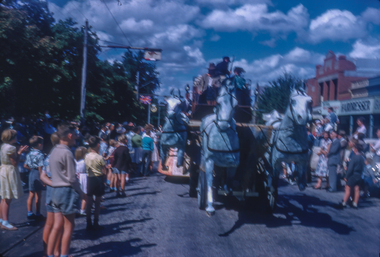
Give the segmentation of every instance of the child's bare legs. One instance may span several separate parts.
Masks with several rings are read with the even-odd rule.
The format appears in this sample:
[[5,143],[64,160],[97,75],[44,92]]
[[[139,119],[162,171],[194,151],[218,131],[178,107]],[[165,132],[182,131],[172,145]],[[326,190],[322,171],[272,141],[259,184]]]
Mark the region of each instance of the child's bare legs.
[[44,253],[47,254],[47,245],[48,239],[54,223],[54,213],[52,212],[47,212],[46,222],[44,227],[43,234],[43,241]]
[[2,217],[3,221],[8,221],[9,209],[12,199],[2,199],[1,201],[1,205]]
[[41,191],[37,191],[35,194],[35,206],[36,214],[40,214],[41,197]]
[[357,184],[354,188],[354,204],[355,202],[357,207],[357,205],[359,200],[360,194],[360,189],[358,185]]
[[32,212],[32,208],[33,198],[35,197],[35,193],[37,192],[34,191],[29,191],[29,195],[27,201],[27,207],[28,213],[31,213]]
[[68,255],[70,247],[72,235],[75,225],[75,214],[71,214],[69,215],[65,215],[67,216],[62,215],[63,217],[63,227],[64,227],[62,236],[61,245],[61,255]]
[[121,188],[121,192],[124,193],[125,189],[126,175],[129,175],[127,174],[120,174],[120,180]]
[[53,251],[54,251],[56,246],[57,240],[61,235],[61,232],[63,228],[63,217],[62,213],[54,213],[54,217],[53,226],[50,232],[47,243],[47,254],[48,256],[53,255]]
[[81,203],[81,211],[84,212],[85,212],[86,208],[85,210],[86,207],[87,197],[88,196],[84,195]]
[[121,174],[115,174],[116,180],[116,184],[115,182],[116,186],[116,192],[120,193],[119,192],[120,190],[120,186]]
[[350,195],[351,188],[350,187],[346,185],[345,188],[345,194],[343,200],[344,203],[347,203],[348,199],[349,199]]

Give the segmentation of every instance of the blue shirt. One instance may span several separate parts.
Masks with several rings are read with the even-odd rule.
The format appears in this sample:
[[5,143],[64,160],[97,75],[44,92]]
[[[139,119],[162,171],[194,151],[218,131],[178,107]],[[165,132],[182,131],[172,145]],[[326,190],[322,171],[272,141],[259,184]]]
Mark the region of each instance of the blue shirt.
[[43,165],[44,163],[42,170],[49,178],[51,178],[51,174],[49,165],[49,161],[50,153],[45,159]]
[[152,152],[153,152],[154,146],[154,142],[152,138],[148,136],[144,136],[142,140],[142,149],[144,150],[148,150]]
[[27,154],[25,163],[29,168],[34,169],[38,169],[38,167],[43,167],[44,165],[44,156],[40,150],[33,148],[32,148],[30,152]]
[[108,147],[106,143],[104,142],[100,142],[99,154],[103,157],[103,154],[104,152],[107,156],[107,149]]

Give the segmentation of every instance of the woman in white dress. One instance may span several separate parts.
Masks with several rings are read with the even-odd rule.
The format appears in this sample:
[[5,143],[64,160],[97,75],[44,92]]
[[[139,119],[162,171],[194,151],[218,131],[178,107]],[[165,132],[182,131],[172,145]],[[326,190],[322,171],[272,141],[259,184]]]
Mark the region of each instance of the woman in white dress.
[[326,178],[327,183],[326,186],[327,189],[329,186],[328,177],[327,156],[328,151],[332,141],[329,139],[329,135],[327,131],[323,132],[323,138],[321,139],[320,146],[320,152],[318,153],[319,159],[315,173],[319,178],[317,183],[314,187],[314,189],[321,189],[322,178]]
[[19,199],[23,194],[23,193],[20,175],[18,169],[18,159],[19,155],[28,149],[28,146],[21,146],[19,150],[17,151],[15,146],[13,146],[17,141],[17,132],[12,129],[8,129],[3,131],[0,139],[5,143],[1,146],[1,150],[0,154],[1,156],[0,179],[0,198],[1,196],[0,210],[1,214],[0,219],[0,228],[8,230],[17,230],[17,228],[9,223],[8,218],[9,214],[9,210],[12,199]]

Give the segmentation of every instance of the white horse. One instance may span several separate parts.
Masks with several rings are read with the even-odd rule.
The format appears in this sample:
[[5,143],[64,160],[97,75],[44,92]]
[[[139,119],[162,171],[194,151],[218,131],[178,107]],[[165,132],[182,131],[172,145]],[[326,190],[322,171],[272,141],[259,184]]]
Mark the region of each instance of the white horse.
[[178,148],[177,157],[177,167],[183,166],[184,153],[186,145],[187,137],[187,129],[185,124],[188,120],[185,114],[182,112],[186,110],[186,102],[180,93],[180,90],[174,90],[174,88],[171,92],[171,98],[166,99],[167,105],[167,114],[161,137],[161,147],[160,152],[163,170],[168,170],[168,168],[165,164],[168,156],[169,148]]
[[206,174],[206,185],[207,204],[206,211],[210,216],[216,212],[213,206],[213,194],[212,190],[213,184],[213,175],[214,165],[227,168],[227,185],[225,185],[225,190],[230,191],[231,189],[231,184],[234,178],[237,167],[239,164],[240,153],[238,136],[236,130],[236,123],[233,117],[234,109],[238,103],[234,93],[234,88],[223,85],[220,89],[219,95],[217,98],[217,105],[214,114],[209,115],[202,119],[201,127],[200,128],[202,139],[202,154],[201,169],[203,168]]
[[295,162],[298,173],[298,177],[297,182],[298,186],[301,191],[305,190],[306,184],[306,171],[308,159],[308,145],[306,125],[312,120],[312,99],[301,89],[299,90],[293,90],[290,96],[289,105],[285,113],[279,126],[274,129],[274,133],[272,139],[271,153],[270,157],[273,170],[273,187],[277,190],[279,174],[282,170],[281,162],[285,162],[289,163],[293,161]]

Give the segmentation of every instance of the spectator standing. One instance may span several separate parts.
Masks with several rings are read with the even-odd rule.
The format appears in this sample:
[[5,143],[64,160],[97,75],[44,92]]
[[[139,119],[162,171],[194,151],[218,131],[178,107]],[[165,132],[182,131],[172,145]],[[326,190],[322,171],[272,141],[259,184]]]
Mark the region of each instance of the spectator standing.
[[[53,207],[49,205],[51,201],[52,191],[52,185],[50,167],[49,168],[50,153],[44,160],[44,164],[40,178],[43,183],[46,184],[46,194],[45,203],[47,214],[46,220],[43,232],[43,236],[44,254],[47,255],[47,249],[48,241],[54,222],[54,212]],[[53,148],[60,142],[59,136],[58,136],[57,132],[53,132],[50,137]],[[60,245],[61,235],[59,235],[55,243],[54,254],[56,256],[60,256]]]
[[337,190],[338,183],[337,168],[341,161],[341,156],[340,154],[341,146],[340,142],[337,137],[337,132],[335,131],[331,131],[330,133],[330,137],[332,141],[327,154],[328,160],[328,170],[329,174],[328,175],[330,188],[326,188],[328,192],[336,192]]
[[102,138],[103,135],[107,135],[107,125],[105,124],[104,123],[101,127],[101,128],[98,135],[99,138]]
[[[41,152],[43,148],[44,142],[43,138],[39,136],[33,136],[29,141],[32,148],[31,151],[27,154],[26,159],[24,166],[29,172],[29,195],[27,201],[27,211],[28,209],[27,218],[30,219],[40,219],[44,217],[40,214],[41,197],[41,192],[43,188],[42,182],[41,182],[40,178],[44,164],[44,156],[42,152]],[[32,208],[33,198],[35,201],[35,208],[36,214],[32,213]]]
[[142,165],[141,167],[142,159],[142,152],[143,154],[142,145],[142,137],[139,135],[141,131],[141,127],[135,127],[133,131],[134,131],[134,135],[131,140],[134,153],[134,157],[132,160],[133,165],[134,163],[135,169],[141,175],[143,175],[142,170]]
[[367,130],[364,124],[365,120],[365,118],[363,117],[359,117],[357,120],[357,125],[358,125],[357,129],[354,134],[356,140],[357,139],[359,138],[357,137],[359,133],[365,134],[364,135],[365,138]]
[[86,211],[87,193],[87,179],[86,166],[84,160],[86,155],[88,151],[85,147],[78,147],[75,152],[76,173],[80,183],[81,189],[83,192],[81,199],[81,207],[79,215],[84,216],[86,215]]
[[129,176],[128,172],[130,171],[131,165],[131,159],[129,154],[129,150],[126,144],[127,144],[127,139],[125,135],[120,135],[118,138],[119,145],[117,149],[116,149],[114,153],[114,157],[113,168],[117,171],[118,181],[120,181],[120,183],[121,195],[119,192],[119,186],[117,186],[117,191],[116,196],[120,196],[124,197],[126,196],[125,191],[125,184],[126,180],[129,180]]
[[320,147],[320,151],[318,154],[319,158],[315,174],[319,177],[317,183],[314,187],[314,189],[320,189],[322,188],[321,184],[323,178],[326,178],[326,188],[330,187],[329,186],[328,174],[327,159],[327,155],[328,149],[332,141],[329,139],[329,135],[327,132],[323,132],[323,137],[321,140]]
[[328,110],[328,114],[326,118],[328,123],[330,123],[331,126],[333,130],[334,130],[338,129],[336,128],[337,123],[339,123],[338,117],[337,116],[334,111],[332,107],[329,107]]
[[364,192],[363,197],[370,197],[369,188],[374,184],[378,182],[374,175],[374,173],[373,171],[375,170],[373,166],[373,159],[369,158],[366,158],[365,161],[365,166],[366,164],[364,171],[362,175],[362,177],[364,184]]
[[149,168],[151,160],[151,156],[154,149],[154,142],[152,138],[150,137],[151,133],[150,130],[147,130],[146,133],[142,139],[142,147],[143,151],[142,162],[143,172],[141,173],[145,176],[149,176],[150,170],[149,172]]
[[349,198],[351,193],[351,189],[354,189],[354,200],[352,204],[354,208],[358,208],[358,203],[360,195],[360,190],[359,186],[361,182],[362,178],[362,174],[365,167],[364,158],[361,152],[361,146],[356,139],[350,139],[350,145],[354,154],[350,160],[347,170],[345,181],[346,181],[345,192],[344,198],[341,204],[342,207],[346,207]]
[[313,152],[312,149],[314,145],[315,139],[314,135],[311,133],[310,128],[307,128],[308,142],[308,159],[307,170],[306,177],[307,183],[311,183],[311,169],[310,165],[311,157]]
[[17,228],[9,223],[9,210],[12,199],[17,199],[23,195],[23,192],[21,182],[20,175],[17,168],[18,162],[18,156],[22,153],[28,149],[28,146],[21,146],[19,150],[17,151],[15,146],[13,146],[17,141],[17,131],[11,129],[7,129],[2,132],[1,139],[3,143],[0,153],[1,158],[0,177],[0,194],[1,198],[0,209],[0,228],[7,230],[17,230]]
[[72,235],[75,224],[75,214],[77,213],[78,209],[77,203],[79,199],[79,195],[83,193],[80,188],[79,182],[76,176],[76,170],[74,157],[70,149],[70,147],[76,144],[76,132],[66,123],[59,125],[57,130],[60,140],[60,144],[56,145],[50,155],[49,162],[49,166],[52,178],[52,186],[51,201],[49,205],[53,207],[54,215],[54,224],[48,239],[47,254],[49,256],[53,256],[56,242],[62,234],[60,256],[68,256],[71,242]]
[[[103,182],[103,178],[106,174],[106,170],[105,163],[103,157],[99,154],[100,144],[100,138],[93,136],[89,138],[89,144],[90,148],[88,153],[85,158],[85,162],[87,175],[87,212],[87,223],[86,230],[100,230],[104,228],[99,225],[99,219],[101,198],[105,193],[105,186]],[[94,219],[94,223],[92,223],[91,216],[91,208],[94,202],[93,198],[95,195],[95,204]]]
[[[343,178],[343,176],[345,172],[343,166],[345,154],[346,149],[348,144],[345,131],[344,130],[340,130],[338,134],[338,139],[340,142],[341,147],[340,154],[340,162],[337,170],[338,176],[338,181],[340,181],[340,178]],[[339,182],[338,184],[339,187]]]
[[380,129],[377,129],[376,134],[378,138],[378,139],[375,144],[376,145],[372,145],[371,143],[370,148],[371,152],[375,153],[374,154],[373,160],[375,163],[379,163],[380,161]]
[[100,137],[101,141],[100,142],[99,154],[104,158],[106,158],[108,154],[108,135],[105,134]]

